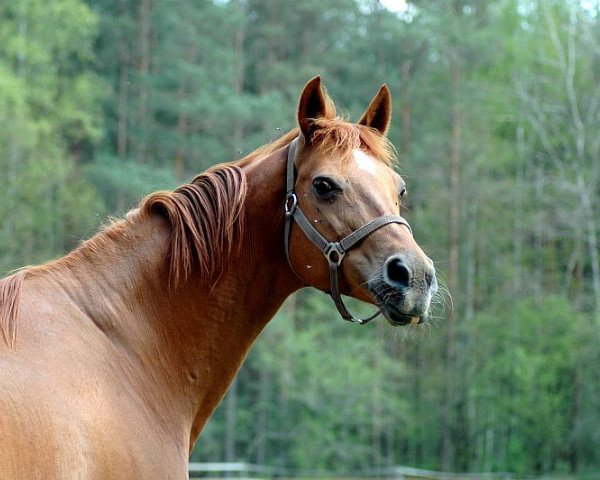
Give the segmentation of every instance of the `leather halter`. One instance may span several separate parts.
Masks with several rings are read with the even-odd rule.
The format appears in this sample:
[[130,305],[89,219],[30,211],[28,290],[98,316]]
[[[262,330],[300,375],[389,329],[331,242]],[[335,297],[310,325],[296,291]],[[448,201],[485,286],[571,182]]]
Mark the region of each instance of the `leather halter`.
[[356,317],[350,313],[344,304],[339,289],[339,268],[348,250],[355,246],[366,237],[383,226],[393,223],[405,225],[412,235],[412,229],[404,218],[398,215],[385,215],[372,220],[340,240],[331,242],[324,238],[312,225],[300,208],[295,190],[296,175],[295,168],[295,163],[298,153],[298,136],[290,144],[287,158],[286,183],[286,194],[284,207],[285,215],[284,244],[287,261],[291,269],[302,282],[306,283],[293,266],[290,254],[290,242],[292,226],[294,219],[307,238],[324,254],[329,266],[330,290],[326,291],[332,298],[340,314],[344,320],[361,324],[367,323],[382,313],[380,308],[371,316],[363,319]]

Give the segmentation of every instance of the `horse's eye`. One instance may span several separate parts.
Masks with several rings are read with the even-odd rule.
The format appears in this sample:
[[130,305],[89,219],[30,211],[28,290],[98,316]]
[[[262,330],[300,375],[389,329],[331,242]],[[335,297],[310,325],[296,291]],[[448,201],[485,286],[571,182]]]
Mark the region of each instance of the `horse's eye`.
[[317,195],[322,198],[327,199],[331,198],[339,189],[335,183],[329,179],[318,177],[313,182],[313,186]]
[[406,193],[406,188],[402,188],[399,193],[399,198],[403,198]]

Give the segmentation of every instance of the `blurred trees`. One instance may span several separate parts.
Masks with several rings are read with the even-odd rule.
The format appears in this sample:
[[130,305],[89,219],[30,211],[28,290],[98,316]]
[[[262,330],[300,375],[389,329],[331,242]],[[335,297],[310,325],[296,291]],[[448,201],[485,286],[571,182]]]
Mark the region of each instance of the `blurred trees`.
[[298,92],[309,78],[320,73],[342,113],[356,120],[382,82],[387,82],[394,94],[394,121],[389,135],[399,151],[400,170],[409,185],[408,215],[418,240],[433,258],[453,298],[437,306],[432,328],[391,330],[382,322],[361,329],[342,323],[324,295],[306,289],[291,299],[258,341],[229,396],[208,424],[192,458],[203,460],[241,460],[306,469],[348,470],[397,464],[471,471],[584,472],[600,466],[600,376],[594,366],[600,363],[600,267],[598,255],[598,216],[600,169],[599,4],[557,0],[421,1],[393,13],[374,0],[297,1],[287,0],[72,0],[0,2],[0,252],[0,271],[63,254],[100,223],[107,213],[122,214],[150,190],[173,186],[208,166],[240,157],[292,127]]
[[[94,212],[102,207],[102,199],[81,176],[79,164],[84,150],[102,135],[102,112],[97,101],[103,81],[91,68],[94,57],[93,44],[96,33],[96,17],[87,6],[76,0],[58,0],[49,5],[45,1],[31,0],[26,2],[0,2],[0,140],[0,247],[0,269],[4,271],[22,264],[45,260],[76,245],[76,237],[84,234],[97,224]],[[72,208],[74,202],[81,208]]]

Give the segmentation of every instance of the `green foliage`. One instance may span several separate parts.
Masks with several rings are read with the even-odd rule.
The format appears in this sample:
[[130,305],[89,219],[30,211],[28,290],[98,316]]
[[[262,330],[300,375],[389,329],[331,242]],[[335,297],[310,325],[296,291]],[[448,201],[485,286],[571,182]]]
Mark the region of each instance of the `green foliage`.
[[[151,190],[170,188],[216,163],[235,160],[293,127],[298,91],[311,76],[321,74],[343,116],[356,120],[382,82],[394,93],[393,122],[389,136],[396,146],[409,191],[405,212],[419,242],[436,261],[442,280],[450,269],[449,247],[455,241],[458,254],[457,278],[451,286],[455,331],[442,313],[431,329],[390,330],[382,321],[362,329],[340,322],[325,295],[304,290],[292,299],[265,331],[236,380],[236,386],[206,427],[192,458],[211,461],[240,460],[304,469],[347,471],[400,464],[467,471],[584,472],[600,469],[600,378],[595,367],[600,363],[600,269],[598,251],[600,119],[598,7],[577,2],[498,0],[487,2],[452,0],[414,2],[404,14],[390,11],[377,0],[294,1],[256,0],[63,0],[0,1],[0,271],[63,255],[110,214],[123,214]],[[451,240],[449,208],[458,205],[458,239]],[[458,174],[459,190],[451,189],[452,174]],[[459,167],[449,161],[458,151]]]
[[154,167],[137,163],[128,159],[120,159],[106,155],[98,155],[93,162],[86,165],[83,169],[84,178],[90,183],[105,200],[108,211],[124,214],[126,210],[135,206],[143,196],[157,190],[172,189],[177,186],[177,182],[173,176],[172,171],[163,167]]
[[581,340],[578,335],[588,320],[574,310],[564,298],[548,296],[542,300],[528,299],[502,310],[509,315],[500,315],[498,311],[483,312],[475,316],[471,325],[467,326],[471,347],[468,353],[473,365],[468,386],[468,400],[477,412],[474,428],[486,432],[486,443],[481,452],[473,451],[482,470],[489,463],[494,470],[505,470],[523,473],[539,470],[560,471],[568,465],[572,447],[569,442],[577,393],[576,373],[584,366],[577,363],[577,355]]
[[80,176],[75,162],[84,143],[92,143],[100,136],[102,116],[98,106],[96,89],[102,80],[91,71],[89,62],[92,58],[96,19],[87,6],[76,0],[61,0],[50,4],[33,0],[29,2],[0,2],[0,56],[0,167],[4,173],[0,178],[0,214],[2,221],[0,249],[0,267],[3,271],[25,264],[37,262],[53,257],[73,247],[81,236],[99,224],[92,212],[102,204],[100,197]]

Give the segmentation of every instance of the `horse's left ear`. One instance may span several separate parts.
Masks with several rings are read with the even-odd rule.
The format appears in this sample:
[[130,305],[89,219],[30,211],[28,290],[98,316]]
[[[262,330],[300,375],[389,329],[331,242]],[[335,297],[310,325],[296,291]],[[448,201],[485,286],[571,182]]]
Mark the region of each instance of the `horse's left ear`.
[[389,89],[386,84],[383,84],[378,92],[361,118],[358,123],[370,127],[377,129],[381,134],[385,135],[388,129],[391,117],[391,94]]
[[315,130],[314,120],[320,117],[325,117],[327,114],[327,102],[321,86],[321,78],[318,76],[310,80],[306,85],[301,94],[298,109],[298,124],[307,141],[309,142]]

